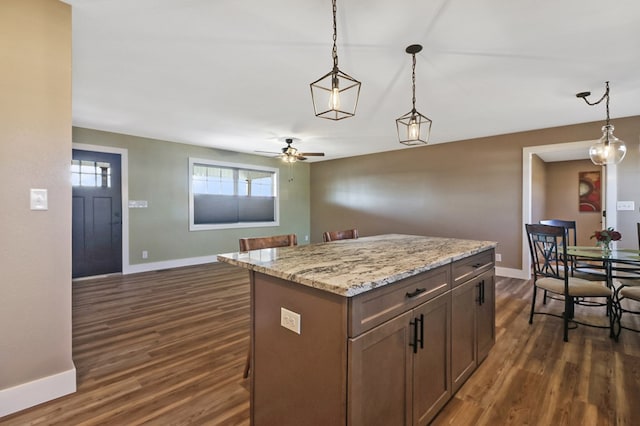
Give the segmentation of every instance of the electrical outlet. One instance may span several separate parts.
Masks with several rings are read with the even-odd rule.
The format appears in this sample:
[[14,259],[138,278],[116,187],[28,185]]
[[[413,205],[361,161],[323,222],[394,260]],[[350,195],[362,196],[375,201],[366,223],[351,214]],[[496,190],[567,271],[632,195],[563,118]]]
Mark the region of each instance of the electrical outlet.
[[147,250],[143,250],[142,253],[142,257],[143,259],[147,259],[148,257],[148,252]]
[[300,314],[291,311],[285,308],[281,307],[281,326],[290,330],[298,334],[301,334],[301,318]]
[[496,253],[495,256],[495,260],[496,262],[500,262],[502,261],[502,257],[500,253]]

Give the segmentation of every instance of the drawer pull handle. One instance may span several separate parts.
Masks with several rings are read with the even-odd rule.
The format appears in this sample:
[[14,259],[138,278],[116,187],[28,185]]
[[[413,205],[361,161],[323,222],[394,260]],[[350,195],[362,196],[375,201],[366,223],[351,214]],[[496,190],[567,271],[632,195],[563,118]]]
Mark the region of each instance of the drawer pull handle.
[[416,290],[412,292],[407,292],[406,295],[407,298],[413,298],[417,296],[422,293],[426,292],[426,288],[416,288]]
[[476,263],[472,265],[472,267],[477,269],[478,268],[482,267],[485,264],[481,263]]

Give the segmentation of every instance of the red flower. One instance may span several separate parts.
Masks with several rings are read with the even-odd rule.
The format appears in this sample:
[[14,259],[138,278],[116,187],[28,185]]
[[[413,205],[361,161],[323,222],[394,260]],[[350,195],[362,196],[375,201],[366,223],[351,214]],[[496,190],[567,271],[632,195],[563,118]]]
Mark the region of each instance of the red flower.
[[593,235],[589,238],[595,238],[599,242],[603,242],[608,243],[612,241],[616,241],[620,240],[622,236],[620,232],[616,231],[611,227],[599,231],[595,231]]

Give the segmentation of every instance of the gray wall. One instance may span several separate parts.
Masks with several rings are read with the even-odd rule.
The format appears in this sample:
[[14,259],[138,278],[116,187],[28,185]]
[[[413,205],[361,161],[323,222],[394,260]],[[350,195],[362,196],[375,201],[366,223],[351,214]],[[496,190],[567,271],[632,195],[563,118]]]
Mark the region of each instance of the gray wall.
[[[311,164],[311,219],[312,239],[320,242],[322,231],[357,227],[362,235],[396,232],[498,241],[497,252],[502,254],[502,262],[496,266],[518,269],[522,268],[522,147],[599,139],[603,122],[594,122],[434,145]],[[616,127],[616,135],[628,144],[628,156],[618,168],[618,199],[640,202],[638,141],[640,133],[640,116],[613,120]],[[634,236],[637,222],[640,218],[637,210],[618,214],[618,229],[625,235]]]
[[[305,244],[305,237],[310,234],[309,164],[299,162],[290,167],[278,159],[196,146],[81,128],[73,128],[73,143],[99,145],[127,149],[129,176],[128,192],[130,200],[148,200],[148,209],[129,209],[130,230],[129,259],[131,265],[198,257],[234,251],[238,251],[238,238],[293,233],[297,234],[299,244]],[[280,210],[280,227],[272,227],[195,231],[189,231],[188,197],[189,172],[188,167],[189,156],[220,161],[274,167],[279,168]],[[148,251],[148,258],[143,260],[141,256],[143,250]]]
[[[71,157],[71,9],[69,5],[50,0],[3,0],[0,4],[0,57],[0,205],[0,337],[0,393],[7,388],[73,370],[71,339],[71,190],[69,172]],[[30,211],[30,188],[48,189],[48,211]]]

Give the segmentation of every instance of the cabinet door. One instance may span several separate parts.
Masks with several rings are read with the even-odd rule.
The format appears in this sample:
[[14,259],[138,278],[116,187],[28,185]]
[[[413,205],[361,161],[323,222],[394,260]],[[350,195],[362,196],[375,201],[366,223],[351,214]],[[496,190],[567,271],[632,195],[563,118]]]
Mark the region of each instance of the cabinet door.
[[376,425],[410,425],[412,421],[411,415],[413,348],[409,345],[413,340],[412,312],[409,311],[353,339],[349,339],[348,348],[348,399],[347,403],[348,425],[361,425],[365,426]]
[[495,342],[495,282],[493,273],[485,273],[478,278],[482,287],[482,301],[477,307],[477,359],[478,363],[482,362]]
[[417,425],[427,425],[452,396],[451,387],[450,350],[451,328],[450,322],[451,300],[450,294],[444,294],[414,309],[413,318],[421,318],[419,335],[422,336],[422,348],[419,346],[414,356],[413,375],[413,423]]
[[477,279],[472,279],[454,288],[451,293],[452,301],[451,330],[451,367],[453,392],[455,393],[464,382],[472,373],[475,369],[477,364],[476,353],[476,306],[479,294],[479,285],[480,281]]

